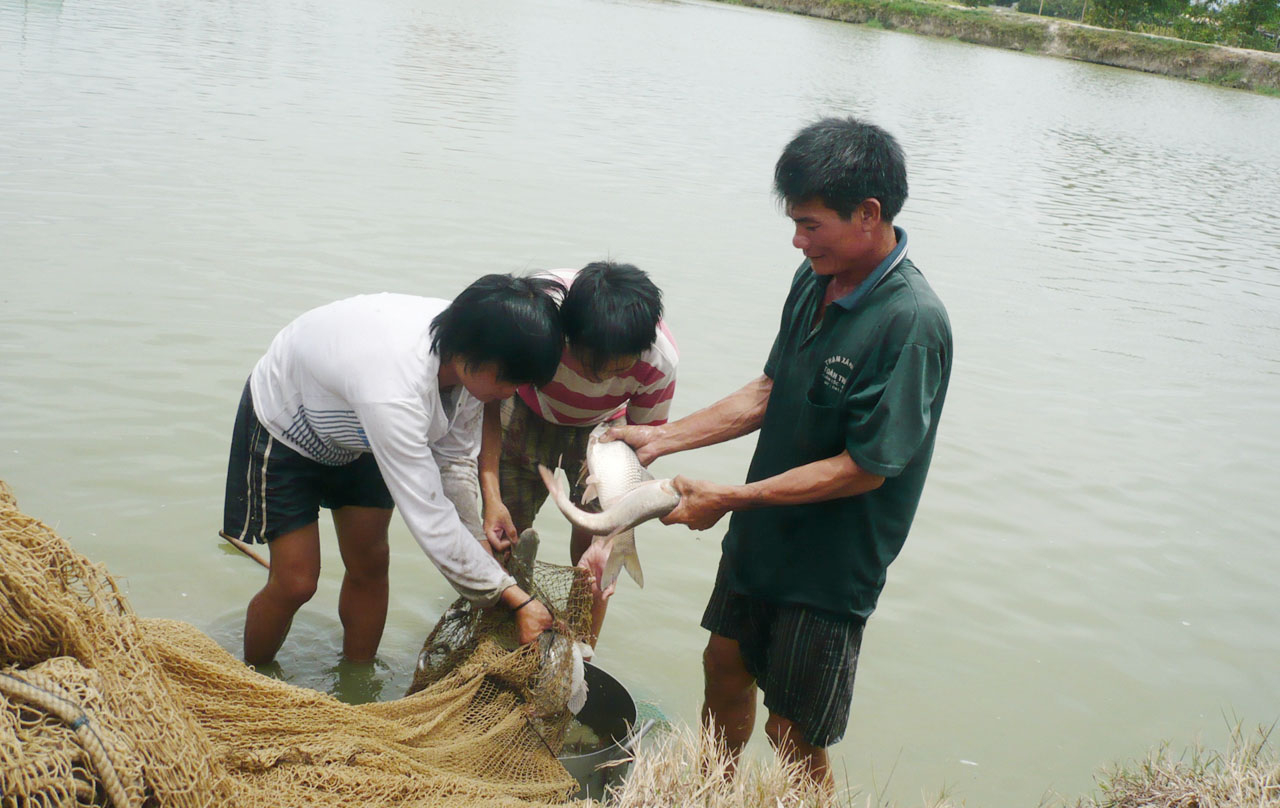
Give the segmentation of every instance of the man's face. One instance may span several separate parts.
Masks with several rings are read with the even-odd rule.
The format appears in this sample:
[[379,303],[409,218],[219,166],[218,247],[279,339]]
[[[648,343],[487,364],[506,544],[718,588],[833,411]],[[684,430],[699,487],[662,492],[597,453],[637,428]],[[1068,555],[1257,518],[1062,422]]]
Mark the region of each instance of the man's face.
[[455,367],[460,382],[472,396],[484,403],[506,399],[514,394],[519,385],[500,379],[498,365],[492,362],[468,366],[464,360],[457,357]]
[[639,355],[627,355],[611,357],[598,369],[593,371],[585,361],[582,352],[571,346],[567,350],[563,362],[589,382],[597,383],[618,377],[632,368],[639,360]]
[[789,206],[787,213],[796,225],[792,244],[809,258],[815,273],[824,276],[832,276],[853,271],[864,271],[872,250],[871,231],[867,221],[867,201],[857,207],[847,221],[819,198]]

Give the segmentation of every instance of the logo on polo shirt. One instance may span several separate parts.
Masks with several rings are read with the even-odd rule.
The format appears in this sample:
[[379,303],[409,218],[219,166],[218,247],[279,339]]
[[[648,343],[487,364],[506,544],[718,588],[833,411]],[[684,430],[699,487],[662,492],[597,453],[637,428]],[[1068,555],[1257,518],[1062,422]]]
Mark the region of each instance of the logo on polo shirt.
[[825,360],[822,372],[822,376],[824,387],[837,391],[842,391],[847,383],[853,371],[853,363],[849,358],[839,355],[834,355]]

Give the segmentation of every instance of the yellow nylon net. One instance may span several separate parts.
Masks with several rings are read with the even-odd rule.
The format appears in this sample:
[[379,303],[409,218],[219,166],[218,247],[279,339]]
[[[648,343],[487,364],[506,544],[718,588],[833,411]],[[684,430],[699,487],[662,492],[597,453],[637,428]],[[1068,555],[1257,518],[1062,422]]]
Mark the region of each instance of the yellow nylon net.
[[[412,694],[399,700],[356,706],[255,673],[188,623],[137,618],[104,567],[90,563],[46,525],[20,512],[8,487],[0,481],[0,806],[391,806],[522,806],[565,803],[578,786],[554,757],[570,717],[562,701],[566,661],[538,644],[517,647],[509,616],[456,603],[427,640]],[[538,563],[530,583],[563,622],[567,639],[579,639],[588,625],[590,600],[583,572]]]

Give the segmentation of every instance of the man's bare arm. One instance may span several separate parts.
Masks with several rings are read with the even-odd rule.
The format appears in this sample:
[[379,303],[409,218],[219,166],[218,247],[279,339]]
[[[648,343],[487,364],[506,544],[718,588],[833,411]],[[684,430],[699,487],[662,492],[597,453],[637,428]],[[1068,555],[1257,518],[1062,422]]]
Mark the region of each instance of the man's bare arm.
[[485,403],[478,468],[483,508],[483,528],[486,540],[491,551],[499,553],[506,551],[516,538],[516,532],[508,509],[502,501],[499,480],[499,471],[502,445],[501,402]]
[[751,433],[761,427],[774,380],[763,374],[737,391],[709,406],[676,421],[660,426],[626,426],[612,428],[608,434],[610,438],[624,440],[636,450],[641,463],[646,465],[661,456],[730,440]]
[[691,529],[703,530],[713,526],[726,512],[771,506],[808,504],[862,494],[880,487],[885,478],[861,469],[846,452],[833,457],[794,468],[780,474],[748,484],[726,485],[680,477],[673,481],[682,498],[679,506],[661,520],[668,524],[687,524]]

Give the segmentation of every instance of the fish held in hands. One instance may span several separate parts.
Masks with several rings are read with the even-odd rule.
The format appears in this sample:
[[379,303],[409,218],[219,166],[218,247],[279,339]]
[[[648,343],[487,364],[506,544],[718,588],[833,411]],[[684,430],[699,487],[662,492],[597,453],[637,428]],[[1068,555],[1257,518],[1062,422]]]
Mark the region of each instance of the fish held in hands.
[[621,568],[625,568],[638,585],[643,586],[643,576],[635,546],[633,528],[642,522],[668,514],[680,503],[680,497],[669,479],[656,480],[640,463],[633,449],[623,441],[604,442],[599,439],[609,427],[602,423],[590,434],[586,452],[587,484],[583,499],[585,503],[598,500],[601,508],[599,514],[585,511],[575,506],[569,498],[568,481],[561,470],[559,483],[549,469],[539,465],[539,471],[553,501],[571,523],[594,534],[597,541],[613,541],[600,584],[603,590],[614,584]]

